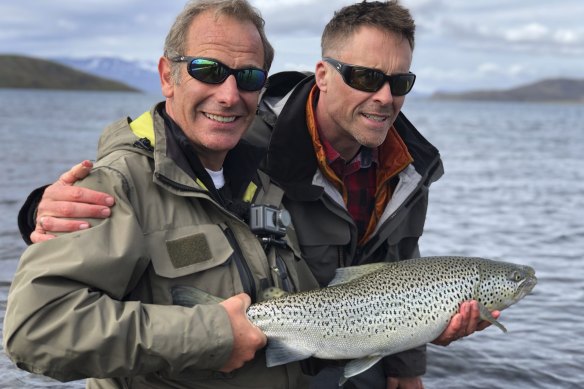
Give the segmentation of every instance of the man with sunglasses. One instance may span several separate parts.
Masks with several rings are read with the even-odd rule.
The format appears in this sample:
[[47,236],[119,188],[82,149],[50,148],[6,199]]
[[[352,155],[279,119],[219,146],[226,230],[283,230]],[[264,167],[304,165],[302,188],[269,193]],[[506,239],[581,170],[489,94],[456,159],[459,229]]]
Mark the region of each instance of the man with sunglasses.
[[[418,241],[424,226],[430,184],[442,176],[442,165],[438,151],[426,141],[400,111],[406,95],[413,87],[415,75],[410,72],[415,26],[408,11],[395,2],[364,2],[341,9],[327,25],[322,38],[322,60],[317,63],[314,76],[305,77],[301,73],[287,72],[272,76],[258,108],[258,117],[245,137],[267,149],[261,168],[286,191],[282,202],[291,213],[303,256],[321,286],[325,286],[333,277],[335,268],[374,262],[402,260],[419,256]],[[88,165],[77,165],[47,190],[36,221],[23,212],[25,234],[35,228],[30,238],[38,242],[52,237],[45,231],[69,231],[90,227],[86,221],[58,220],[52,216],[64,216],[58,209],[65,202],[77,199],[78,203],[68,204],[70,217],[107,217],[113,198],[103,193],[77,191],[68,185],[89,173]],[[346,387],[373,388],[421,388],[421,376],[425,371],[425,348],[420,348],[388,357],[363,374],[349,381]],[[443,345],[486,327],[488,323],[480,322],[477,304],[465,303],[448,328],[434,343]],[[229,70],[219,65],[219,71],[211,71],[205,58],[176,57],[175,61],[186,61],[191,76],[205,83],[219,82]],[[341,367],[327,365],[311,384],[316,388],[333,387],[338,381]]]
[[[282,191],[269,183],[269,178],[256,170],[261,155],[256,147],[240,140],[255,117],[260,91],[265,83],[274,52],[265,35],[263,18],[244,0],[201,0],[188,3],[171,28],[159,66],[164,101],[135,120],[124,118],[107,127],[100,140],[97,163],[91,175],[79,183],[79,187],[108,192],[117,198],[111,217],[80,233],[72,233],[28,248],[23,255],[10,290],[3,332],[5,351],[20,368],[64,381],[88,378],[89,388],[305,388],[308,384],[298,362],[267,368],[263,349],[266,336],[248,320],[245,310],[268,286],[282,286],[276,272],[286,273],[291,292],[318,286],[284,226],[275,231],[282,244],[267,245],[256,237],[246,220],[250,202],[274,212],[281,212],[277,200]],[[196,288],[226,300],[221,303],[188,308],[172,304],[176,286]]]

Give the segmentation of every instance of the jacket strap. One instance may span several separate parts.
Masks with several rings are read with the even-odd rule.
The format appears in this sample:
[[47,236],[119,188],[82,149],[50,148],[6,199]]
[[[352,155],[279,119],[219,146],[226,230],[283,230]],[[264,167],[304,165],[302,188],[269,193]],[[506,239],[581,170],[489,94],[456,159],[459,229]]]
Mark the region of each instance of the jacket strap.
[[263,204],[280,207],[284,193],[284,191],[280,187],[272,183],[268,175],[261,171],[257,171],[261,182],[262,189],[258,191],[254,201],[257,204]]

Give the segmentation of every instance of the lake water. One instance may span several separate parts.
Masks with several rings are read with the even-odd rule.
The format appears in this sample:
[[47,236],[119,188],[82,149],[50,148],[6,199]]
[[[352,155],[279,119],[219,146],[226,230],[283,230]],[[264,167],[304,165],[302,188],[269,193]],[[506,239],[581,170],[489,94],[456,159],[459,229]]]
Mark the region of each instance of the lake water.
[[[534,293],[503,313],[501,321],[510,331],[506,334],[493,327],[446,347],[429,346],[428,371],[424,379],[426,388],[584,388],[584,105],[439,102],[413,98],[407,102],[404,111],[421,132],[441,150],[447,173],[432,189],[427,227],[421,242],[423,255],[452,255],[481,256],[531,265],[536,269],[539,281]],[[0,90],[0,161],[1,165],[0,226],[0,333],[2,326],[8,289],[18,259],[25,247],[16,228],[16,213],[31,189],[54,180],[63,171],[83,159],[94,159],[97,140],[103,126],[124,115],[136,117],[158,100],[157,96],[126,93],[33,91]],[[63,384],[18,370],[0,349],[0,388],[83,388],[83,382]]]

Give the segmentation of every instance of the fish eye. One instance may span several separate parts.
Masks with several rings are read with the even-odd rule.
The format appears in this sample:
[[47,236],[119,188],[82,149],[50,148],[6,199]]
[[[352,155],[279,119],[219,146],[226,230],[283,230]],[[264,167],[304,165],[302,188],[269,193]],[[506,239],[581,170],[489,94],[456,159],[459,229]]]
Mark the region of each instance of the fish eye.
[[524,276],[523,275],[520,271],[513,271],[510,275],[509,279],[515,282],[519,282],[519,281],[523,280]]

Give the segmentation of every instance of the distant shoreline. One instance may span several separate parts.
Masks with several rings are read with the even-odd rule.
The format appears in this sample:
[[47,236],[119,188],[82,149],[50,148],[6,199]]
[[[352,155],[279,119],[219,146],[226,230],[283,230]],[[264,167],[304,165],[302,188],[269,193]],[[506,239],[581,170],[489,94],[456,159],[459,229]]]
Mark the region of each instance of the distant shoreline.
[[126,91],[139,92],[139,90],[124,83],[90,74],[53,61],[19,55],[0,55],[0,88],[29,89],[65,90],[92,91]]
[[452,93],[448,92],[436,92],[429,97],[434,100],[449,100],[482,101],[517,102],[533,102],[552,103],[556,102],[567,103],[584,104],[584,80],[563,78],[556,79],[546,79],[526,85],[504,90],[477,90],[473,91]]
[[65,92],[80,93],[87,92],[94,93],[92,92],[105,93],[127,93],[145,95],[150,94],[140,90],[118,90],[96,89],[61,89],[45,88],[23,87],[6,87],[0,86],[0,92],[7,91],[20,91],[43,92]]

